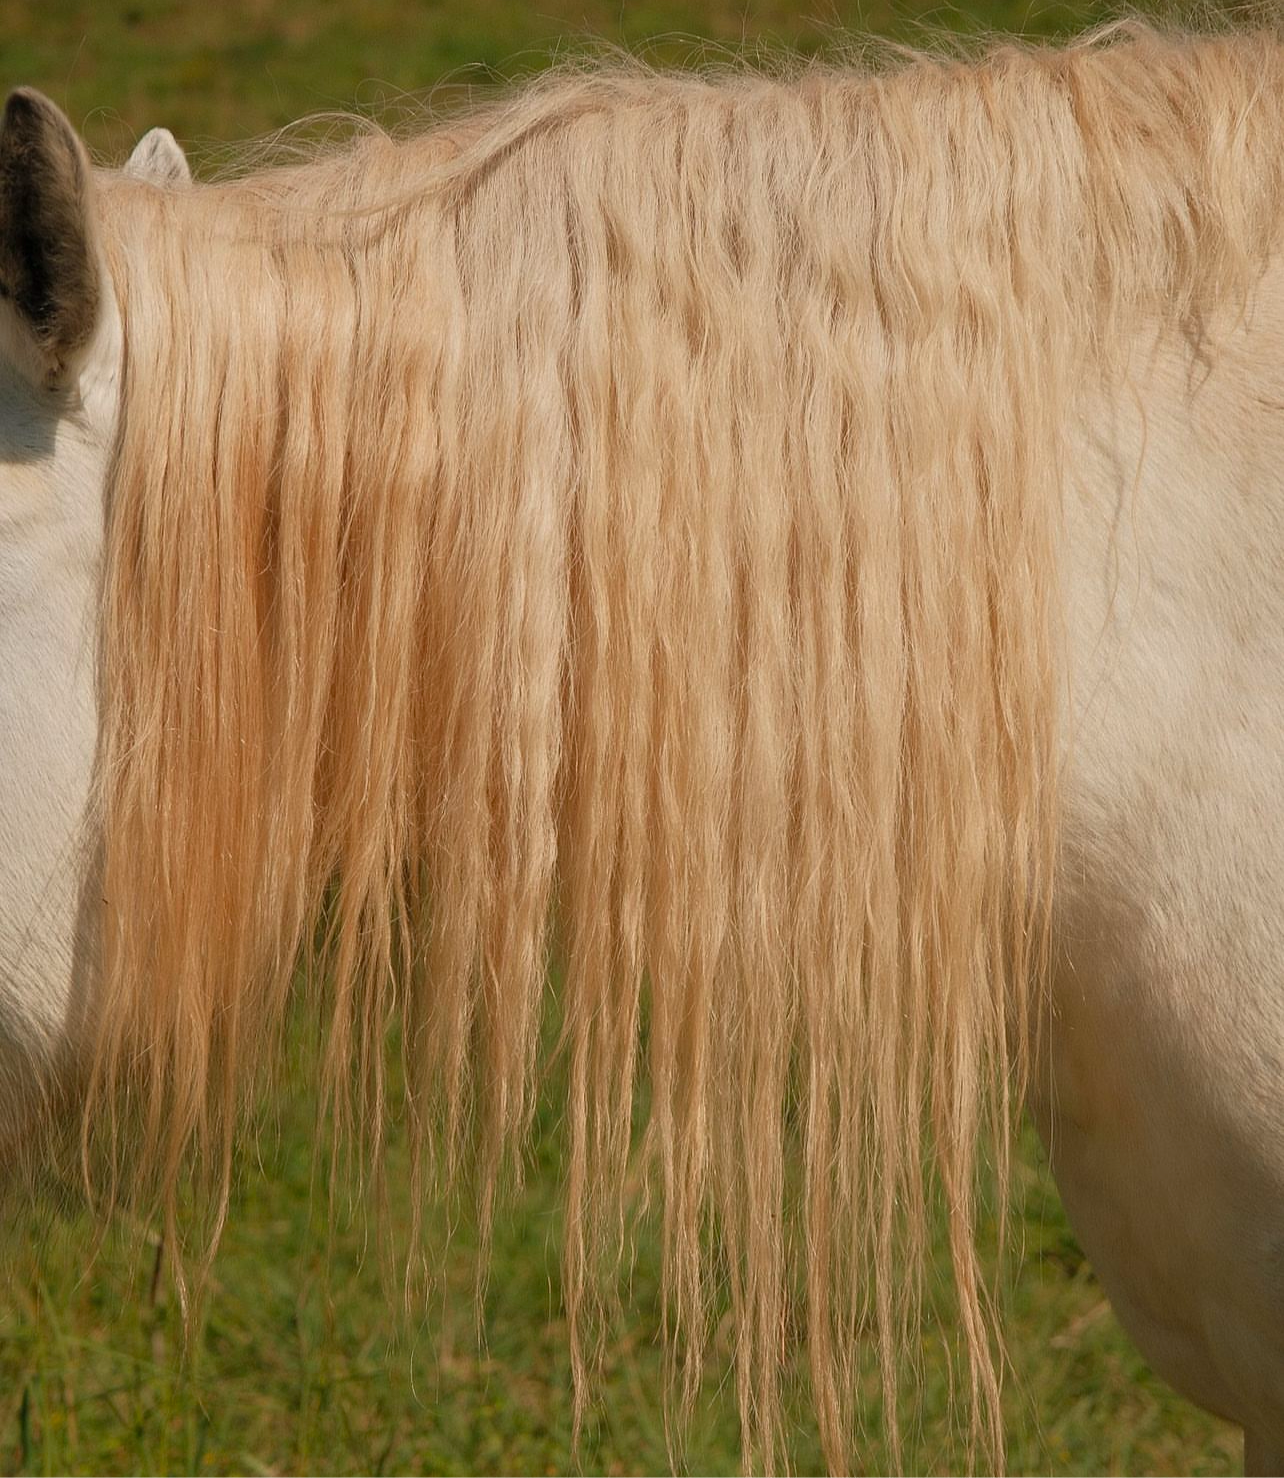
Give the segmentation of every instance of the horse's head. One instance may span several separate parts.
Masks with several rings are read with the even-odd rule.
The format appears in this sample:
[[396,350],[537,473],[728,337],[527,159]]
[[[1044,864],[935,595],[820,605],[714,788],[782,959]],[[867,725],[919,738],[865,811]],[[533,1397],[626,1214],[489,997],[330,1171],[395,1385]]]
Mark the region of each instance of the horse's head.
[[[122,342],[115,301],[97,238],[95,175],[82,144],[62,113],[43,96],[25,88],[9,96],[0,126],[0,1166],[4,1165],[42,1093],[83,1042],[92,1010],[98,888],[91,784],[97,732],[97,614],[106,481],[116,423]],[[157,131],[142,140],[127,168],[164,184],[186,179],[186,163],[170,135]]]

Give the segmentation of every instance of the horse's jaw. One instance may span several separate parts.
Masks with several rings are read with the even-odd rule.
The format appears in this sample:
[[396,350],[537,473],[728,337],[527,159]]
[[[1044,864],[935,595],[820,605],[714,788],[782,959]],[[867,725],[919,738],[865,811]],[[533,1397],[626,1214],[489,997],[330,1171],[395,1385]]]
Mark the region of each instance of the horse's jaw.
[[6,1171],[29,1138],[33,1120],[47,1111],[49,1095],[83,1059],[92,1020],[101,903],[91,793],[97,726],[97,614],[104,529],[104,490],[117,413],[121,341],[119,318],[104,274],[104,300],[97,330],[73,377],[56,391],[33,382],[23,365],[0,355],[0,1125],[0,1172]]

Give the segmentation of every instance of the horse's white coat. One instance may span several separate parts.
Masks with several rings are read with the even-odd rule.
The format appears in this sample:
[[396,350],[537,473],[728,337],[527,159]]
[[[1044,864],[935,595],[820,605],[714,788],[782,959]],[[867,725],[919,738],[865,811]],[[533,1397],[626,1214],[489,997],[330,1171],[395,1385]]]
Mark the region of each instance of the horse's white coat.
[[[1272,273],[1245,320],[1214,327],[1214,345],[1194,369],[1184,341],[1138,350],[1127,394],[1107,396],[1082,419],[1064,554],[1073,698],[1068,737],[1061,923],[1064,955],[1056,980],[1050,1080],[1040,1086],[1034,1105],[1071,1218],[1125,1322],[1156,1367],[1190,1396],[1251,1428],[1261,1462],[1284,1444],[1284,645],[1284,273]],[[94,879],[92,828],[85,825],[95,736],[95,608],[107,458],[116,414],[121,334],[107,290],[97,334],[68,388],[40,389],[17,322],[6,322],[0,347],[0,933],[0,1149],[19,1132],[41,1072],[76,1045],[92,979],[93,939],[77,928]],[[143,140],[129,168],[179,182],[172,137],[154,133]]]
[[[96,606],[103,527],[102,493],[116,411],[120,334],[114,303],[107,297],[93,344],[71,384],[53,391],[32,379],[22,358],[7,352],[0,363],[0,726],[0,1077],[0,1149],[19,1134],[46,1077],[84,1030],[94,941],[76,930],[84,895],[94,876],[92,837],[84,825],[97,729],[95,694]],[[21,332],[20,325],[8,324],[9,337]]]
[[1064,955],[1055,983],[1050,1086],[1035,1104],[1069,1216],[1123,1321],[1156,1368],[1189,1396],[1252,1429],[1258,1441],[1284,1450],[1284,360],[1284,271],[1272,270],[1243,322],[1216,324],[1194,367],[1184,340],[1138,350],[1126,392],[1102,400],[1084,420],[1068,508],[1064,560],[1073,701],[1068,740],[1060,910]]
[[[103,492],[118,409],[122,340],[118,313],[104,265],[98,324],[92,341],[57,390],[45,386],[44,365],[11,303],[0,303],[0,675],[0,1050],[0,1162],[21,1137],[42,1091],[67,1055],[75,1056],[91,1010],[95,939],[80,923],[95,883],[95,837],[87,824],[92,764],[97,737],[95,684],[99,567],[103,537]],[[148,134],[129,161],[134,174],[171,181],[174,169],[171,152]]]

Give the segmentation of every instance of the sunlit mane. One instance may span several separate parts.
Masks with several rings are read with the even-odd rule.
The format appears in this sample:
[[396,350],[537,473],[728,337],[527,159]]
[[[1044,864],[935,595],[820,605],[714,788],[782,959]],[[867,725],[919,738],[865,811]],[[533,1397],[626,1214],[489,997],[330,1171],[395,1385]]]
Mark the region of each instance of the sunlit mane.
[[[1284,65],[1264,37],[1185,42],[1134,31],[1062,53],[1003,49],[974,64],[918,61],[880,77],[807,68],[790,78],[660,76],[629,67],[559,76],[408,142],[370,132],[330,156],[181,192],[117,178],[105,190],[104,238],[126,327],[124,410],[109,496],[102,663],[106,980],[94,1123],[137,1114],[145,1128],[141,1183],[175,1215],[174,1187],[193,1165],[224,1203],[235,1117],[275,1045],[292,991],[306,990],[329,1025],[326,1084],[341,1126],[378,1141],[385,1114],[384,1041],[399,1022],[419,1163],[437,1173],[477,1155],[484,1203],[528,1127],[551,977],[568,1060],[565,1291],[583,1376],[601,1281],[620,1257],[627,1162],[636,1149],[662,1192],[666,1302],[690,1383],[699,1367],[715,1266],[730,1292],[745,1443],[769,1466],[781,1460],[780,1381],[791,1329],[802,1324],[828,1460],[847,1461],[858,1341],[876,1334],[893,1419],[897,1357],[918,1314],[929,1204],[943,1197],[969,1359],[963,1406],[994,1453],[1000,1444],[991,1311],[973,1248],[980,1145],[1004,1168],[1048,946],[1062,670],[1055,563],[1065,419],[1081,382],[1122,368],[1122,348],[1143,318],[1191,322],[1214,300],[1245,290],[1276,237],[1284,162]],[[640,1085],[650,1108],[640,1151],[631,1130]]]

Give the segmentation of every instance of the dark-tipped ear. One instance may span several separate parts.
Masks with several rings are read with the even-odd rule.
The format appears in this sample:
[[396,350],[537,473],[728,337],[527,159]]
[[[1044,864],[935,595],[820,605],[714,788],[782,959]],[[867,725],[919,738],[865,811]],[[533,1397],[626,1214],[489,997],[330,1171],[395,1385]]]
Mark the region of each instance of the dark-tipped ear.
[[24,87],[9,94],[0,123],[0,296],[8,300],[33,341],[47,382],[53,384],[89,341],[99,316],[100,284],[92,215],[90,166],[82,144],[62,112],[40,93]]

